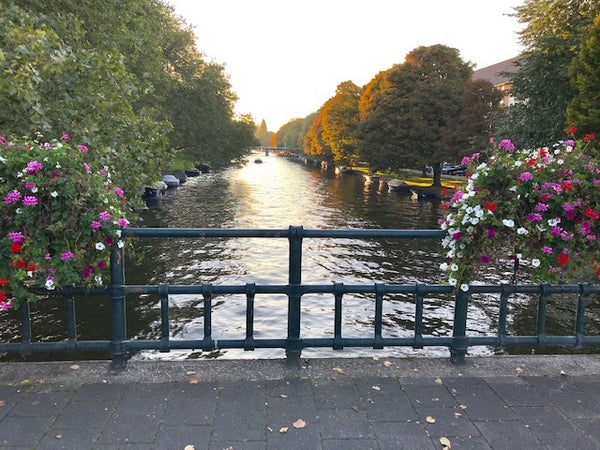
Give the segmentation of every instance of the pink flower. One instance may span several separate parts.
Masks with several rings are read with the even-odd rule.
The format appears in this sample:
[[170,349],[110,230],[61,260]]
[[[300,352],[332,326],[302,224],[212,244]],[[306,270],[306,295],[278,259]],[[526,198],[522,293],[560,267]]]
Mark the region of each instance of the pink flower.
[[43,165],[39,162],[34,160],[27,163],[27,172],[32,175],[37,175],[37,173],[43,169]]
[[527,214],[527,220],[532,221],[541,221],[542,219],[542,215],[538,213],[532,213],[534,212]]
[[548,204],[544,203],[538,203],[535,208],[535,210],[540,212],[544,212],[548,210]]
[[528,181],[533,179],[533,175],[529,172],[524,172],[519,176],[519,180],[522,181]]
[[66,132],[63,132],[62,136],[61,134],[61,140],[66,141],[68,141],[70,137],[69,136]]
[[61,260],[64,261],[71,259],[75,256],[74,255],[71,251],[68,251],[61,254]]
[[119,187],[115,187],[115,189],[114,190],[118,197],[122,198],[123,196],[124,198],[124,193],[123,189]]
[[129,222],[127,219],[123,218],[119,218],[117,221],[117,223],[120,227],[124,228],[128,226]]
[[96,220],[92,221],[90,225],[93,230],[95,230],[100,229],[102,225],[101,224],[99,221],[94,221]]
[[543,253],[547,254],[551,254],[553,253],[553,249],[551,247],[547,246],[543,246],[542,251]]
[[23,232],[9,232],[8,235],[9,241],[10,239],[13,243],[22,244],[25,240],[25,239],[22,233]]
[[26,206],[36,206],[38,203],[38,201],[36,197],[34,196],[24,196],[23,201],[23,205]]
[[498,148],[500,148],[506,150],[507,152],[515,150],[515,146],[514,145],[510,139],[504,139],[498,144]]
[[99,213],[99,218],[103,221],[107,221],[111,220],[112,216],[111,215],[108,211],[103,211]]
[[21,194],[18,190],[13,190],[6,195],[4,199],[4,203],[7,204],[16,204],[21,198]]
[[84,167],[87,174],[91,174],[92,173],[91,168],[91,166],[86,162],[85,164],[84,162]]
[[83,145],[79,145],[79,148],[80,152],[85,153],[89,152],[88,151],[88,150],[87,146]]
[[483,255],[482,254],[481,259],[480,259],[483,264],[488,264],[490,260],[490,259],[487,255]]
[[486,229],[489,238],[494,238],[496,234],[496,230],[493,228],[487,228],[487,231]]

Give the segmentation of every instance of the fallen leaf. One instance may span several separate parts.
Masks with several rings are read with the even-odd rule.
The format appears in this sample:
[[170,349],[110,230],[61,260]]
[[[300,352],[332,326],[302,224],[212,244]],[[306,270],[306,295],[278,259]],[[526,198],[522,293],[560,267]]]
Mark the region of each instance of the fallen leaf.
[[371,389],[378,391],[382,390],[381,389],[380,386],[375,385],[371,387],[373,388]]
[[280,397],[283,398],[287,398],[289,397],[285,394],[281,394]]
[[432,424],[436,422],[436,419],[435,418],[431,416],[427,416],[425,420],[427,421],[425,422]]
[[333,370],[334,371],[335,371],[341,374],[344,374],[344,370],[343,369],[338,367],[334,367]]
[[28,379],[25,379],[23,380],[18,384],[23,385],[29,385],[33,383]]
[[560,371],[560,376],[567,376],[567,373],[563,370]]
[[189,379],[188,383],[192,385],[198,384],[199,383],[199,379],[194,377],[193,377]]
[[305,421],[301,419],[298,419],[292,424],[294,428],[300,429],[305,427],[306,426],[306,422]]
[[458,407],[463,410],[466,410],[467,408],[467,406],[463,404],[460,404]]
[[74,364],[70,366],[70,369],[73,370],[79,370],[80,368],[81,367],[77,364]]
[[515,370],[515,372],[520,373],[522,373],[523,372],[523,368],[519,367],[516,367]]
[[288,431],[288,427],[281,427],[279,430],[280,433],[287,433]]
[[190,444],[191,445],[186,445],[184,448],[184,450],[195,450],[195,446]]
[[353,405],[351,409],[356,412],[358,411],[358,407],[355,405]]
[[390,361],[384,361],[383,365],[386,367],[390,367],[393,366],[394,363]]
[[195,371],[187,371],[186,374],[187,376],[196,375],[197,372]]
[[441,385],[443,384],[443,380],[440,378],[436,378],[435,381],[436,384]]
[[5,402],[4,400],[0,400],[0,407],[1,407],[5,406]]
[[439,440],[440,444],[442,445],[444,449],[449,449],[451,448],[451,444],[448,438],[446,437],[441,437]]
[[372,358],[374,361],[378,361],[379,359],[379,357],[375,356]]
[[267,427],[267,431],[269,432],[273,432],[273,429],[271,427]]
[[462,414],[458,412],[454,412],[454,417],[457,418],[461,417],[462,415]]
[[62,439],[63,436],[60,434],[58,434],[54,437],[59,440]]
[[432,398],[432,402],[436,402],[440,401],[440,398]]

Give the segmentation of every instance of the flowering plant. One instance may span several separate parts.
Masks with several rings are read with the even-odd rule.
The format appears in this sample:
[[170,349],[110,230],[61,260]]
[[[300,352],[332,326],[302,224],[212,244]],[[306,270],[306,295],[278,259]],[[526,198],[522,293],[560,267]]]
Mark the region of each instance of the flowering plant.
[[113,185],[106,166],[95,171],[86,160],[89,149],[84,145],[70,145],[68,134],[63,134],[60,140],[49,142],[27,139],[10,139],[0,136],[0,310],[5,310],[38,298],[33,288],[40,287],[49,291],[69,285],[100,286],[108,274],[111,249],[114,245],[123,246],[119,231],[129,223],[124,215],[125,199],[123,190]]
[[[600,233],[600,165],[594,152],[594,134],[589,134],[579,141],[568,139],[549,147],[518,151],[509,139],[502,140],[485,160],[479,152],[462,160],[469,167],[468,180],[464,193],[458,190],[450,201],[442,206],[448,210],[440,224],[447,233],[442,243],[447,250],[447,261],[440,266],[447,275],[449,283],[467,292],[477,270],[491,263],[509,262],[513,268],[513,280],[525,268],[535,281],[559,282],[571,279],[582,281],[595,281],[600,275],[600,248],[598,240]],[[568,131],[572,136],[577,130],[571,127]]]

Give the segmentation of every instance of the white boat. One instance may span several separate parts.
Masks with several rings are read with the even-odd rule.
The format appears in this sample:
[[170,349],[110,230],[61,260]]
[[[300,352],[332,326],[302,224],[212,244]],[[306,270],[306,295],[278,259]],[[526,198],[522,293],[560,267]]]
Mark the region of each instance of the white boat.
[[403,181],[399,179],[392,179],[387,182],[389,192],[402,192],[409,193],[411,190],[411,186],[408,185]]
[[352,171],[352,169],[347,166],[336,166],[335,169],[335,173],[339,175],[349,173],[353,172]]
[[162,179],[163,182],[170,188],[177,187],[180,185],[180,181],[176,176],[172,175],[164,175]]

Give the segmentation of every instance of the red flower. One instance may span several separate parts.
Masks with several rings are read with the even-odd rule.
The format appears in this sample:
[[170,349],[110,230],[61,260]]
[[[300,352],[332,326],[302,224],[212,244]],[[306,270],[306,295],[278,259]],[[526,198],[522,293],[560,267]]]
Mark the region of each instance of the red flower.
[[15,243],[13,243],[10,248],[10,251],[13,253],[20,253],[22,249],[22,248],[21,244]]
[[537,162],[538,161],[534,158],[527,158],[525,162],[527,164],[525,165],[530,165],[532,166],[536,164]]
[[592,219],[598,219],[600,216],[600,214],[592,209],[591,207],[587,207],[584,211],[583,213],[587,218]]
[[25,270],[32,272],[36,272],[37,270],[37,265],[34,263],[30,263],[28,264],[27,265],[27,269]]
[[570,180],[566,180],[562,182],[561,187],[563,191],[571,191],[573,186],[573,182]]
[[596,275],[600,277],[600,266],[598,266],[595,271]]
[[560,254],[558,255],[557,256],[557,260],[558,264],[563,266],[569,263],[569,256],[564,254]]
[[589,133],[591,134],[588,134],[583,137],[583,141],[586,142],[586,143],[595,139],[595,134],[593,133]]
[[11,267],[18,269],[22,269],[26,267],[26,261],[24,260],[18,260],[10,263]]
[[568,135],[574,135],[576,133],[577,129],[576,127],[572,126],[570,127],[566,130]]
[[5,286],[9,284],[9,282],[7,278],[5,277],[0,277],[0,286]]
[[5,293],[1,292],[0,293],[0,302],[5,302],[7,299],[7,295]]
[[497,208],[497,204],[494,202],[490,202],[486,201],[485,204],[485,209],[489,211],[495,211]]

